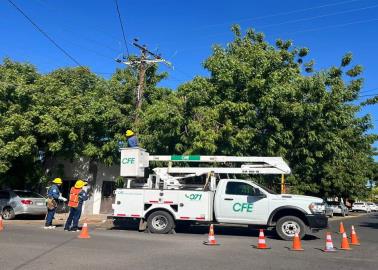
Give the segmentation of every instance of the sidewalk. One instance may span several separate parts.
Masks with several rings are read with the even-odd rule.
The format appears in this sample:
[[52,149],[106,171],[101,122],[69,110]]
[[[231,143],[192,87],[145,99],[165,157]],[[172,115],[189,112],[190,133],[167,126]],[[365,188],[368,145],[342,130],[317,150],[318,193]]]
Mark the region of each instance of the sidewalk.
[[[101,215],[82,215],[80,219],[80,224],[83,224],[85,222],[89,224],[87,225],[96,225],[96,227],[112,227],[112,222],[111,220],[107,220],[107,215],[99,214]],[[26,219],[17,219],[17,218],[13,220],[3,220],[4,224],[39,224],[44,225],[45,221],[43,217],[30,217]],[[61,214],[56,214],[54,219],[53,222],[54,225],[63,226],[68,217],[68,213],[65,213]]]

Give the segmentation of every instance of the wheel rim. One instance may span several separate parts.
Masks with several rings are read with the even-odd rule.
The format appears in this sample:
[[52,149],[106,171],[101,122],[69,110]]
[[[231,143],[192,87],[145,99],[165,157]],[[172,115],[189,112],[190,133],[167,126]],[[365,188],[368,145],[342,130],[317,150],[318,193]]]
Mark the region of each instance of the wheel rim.
[[162,216],[158,215],[160,216],[155,216],[152,220],[152,224],[153,228],[160,231],[165,229],[168,225],[168,219],[166,217]]
[[2,216],[3,214],[3,218],[6,219],[10,218],[11,215],[10,210],[6,209],[8,210],[4,210]]
[[287,221],[282,224],[282,231],[285,235],[289,237],[293,237],[295,233],[300,233],[300,227],[298,223],[294,221]]

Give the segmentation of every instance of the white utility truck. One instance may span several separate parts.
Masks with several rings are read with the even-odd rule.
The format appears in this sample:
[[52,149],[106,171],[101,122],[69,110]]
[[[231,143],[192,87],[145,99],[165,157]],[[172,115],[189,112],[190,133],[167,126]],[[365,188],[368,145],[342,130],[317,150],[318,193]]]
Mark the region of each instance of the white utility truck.
[[[151,156],[142,148],[123,148],[121,152],[121,175],[127,179],[127,187],[115,190],[115,201],[113,205],[113,219],[140,219],[140,229],[147,229],[152,233],[169,233],[174,229],[177,223],[205,223],[240,224],[261,227],[275,227],[276,231],[280,238],[290,240],[296,231],[302,237],[310,230],[315,231],[327,227],[328,220],[324,212],[324,204],[321,198],[307,196],[286,194],[277,194],[250,180],[236,179],[234,175],[283,174],[290,174],[290,169],[281,157],[247,157],[225,156]],[[218,165],[213,167],[175,167],[171,165],[177,162],[183,162],[187,165],[195,162],[213,164]],[[151,161],[168,162],[168,167],[159,167],[152,169],[153,173],[147,173]],[[232,164],[240,164],[240,166],[228,167]]]

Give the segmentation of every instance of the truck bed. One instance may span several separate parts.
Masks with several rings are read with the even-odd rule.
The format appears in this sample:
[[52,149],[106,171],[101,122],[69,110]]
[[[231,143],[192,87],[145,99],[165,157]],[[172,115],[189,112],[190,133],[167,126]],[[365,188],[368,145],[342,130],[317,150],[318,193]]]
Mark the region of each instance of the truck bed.
[[117,189],[115,193],[116,197],[113,205],[114,217],[137,218],[144,218],[152,211],[159,209],[163,209],[169,211],[176,220],[209,221],[213,221],[213,210],[214,192],[210,191],[184,190],[169,190],[147,189]]

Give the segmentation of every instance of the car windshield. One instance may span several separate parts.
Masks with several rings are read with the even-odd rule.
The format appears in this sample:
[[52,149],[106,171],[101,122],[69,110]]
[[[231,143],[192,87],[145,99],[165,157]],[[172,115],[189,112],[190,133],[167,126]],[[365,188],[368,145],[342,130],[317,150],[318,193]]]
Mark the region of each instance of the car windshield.
[[34,192],[28,191],[14,191],[14,193],[18,196],[22,198],[43,198],[43,196]]

